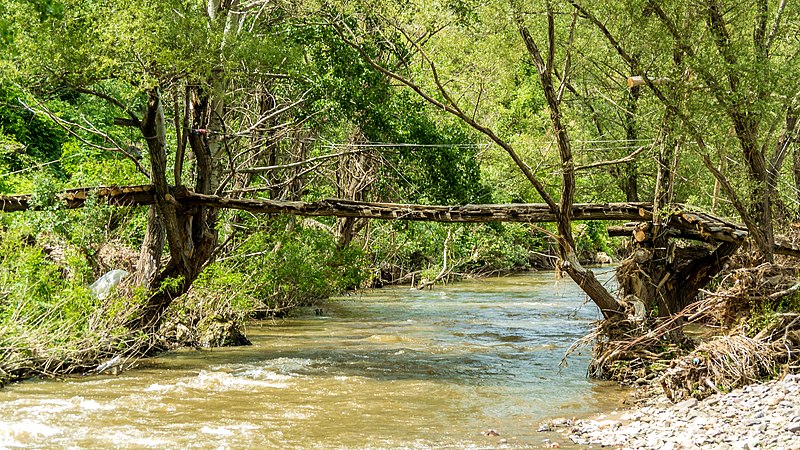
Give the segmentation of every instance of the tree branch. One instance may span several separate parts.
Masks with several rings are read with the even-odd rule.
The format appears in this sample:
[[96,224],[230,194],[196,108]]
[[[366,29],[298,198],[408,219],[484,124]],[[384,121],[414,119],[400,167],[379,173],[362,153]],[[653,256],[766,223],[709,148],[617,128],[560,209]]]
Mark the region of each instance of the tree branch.
[[768,37],[767,38],[765,46],[766,56],[768,57],[771,46],[775,38],[780,27],[781,22],[783,13],[787,4],[787,0],[781,0],[777,10],[774,22]]
[[497,135],[490,129],[480,124],[472,118],[451,105],[446,104],[436,99],[414,82],[380,65],[360,46],[346,36],[341,26],[332,20],[328,22],[336,33],[346,44],[352,48],[372,67],[380,73],[403,84],[414,91],[429,103],[457,117],[472,128],[486,136],[506,151],[545,202],[551,207],[554,212],[558,210],[558,205],[549,194],[545,187],[511,145]]
[[[24,107],[35,114],[38,112],[44,114],[52,120],[69,134],[74,137],[87,146],[104,151],[121,153],[133,163],[139,172],[150,180],[150,173],[144,169],[137,157],[118,144],[117,142],[106,133],[99,130],[92,124],[87,121],[88,127],[68,121],[58,116],[47,108],[43,103],[37,101],[39,111],[35,110],[25,103],[20,100],[19,101]],[[107,147],[93,143],[79,134],[72,128],[76,128],[87,133],[100,137],[114,145],[113,147]]]
[[586,170],[606,166],[620,164],[630,162],[635,160],[638,155],[649,147],[642,146],[637,149],[632,153],[624,157],[614,160],[601,161],[580,166],[576,166],[575,170],[577,171]]
[[[629,55],[604,24],[593,14],[576,0],[568,0],[578,11],[598,28],[621,57],[640,73],[645,83],[654,93],[664,106],[679,118],[686,125],[697,145],[699,154],[705,166],[720,183],[726,194],[739,214],[758,245],[764,251],[770,252],[770,246],[764,233],[754,220],[741,201],[735,190],[726,177],[715,166],[708,155],[708,148],[702,135],[691,119],[666,96],[644,72],[636,60]],[[679,47],[690,56],[694,54],[690,47],[684,46],[683,39],[659,5],[653,0],[649,0],[649,3],[674,36]]]
[[292,168],[314,163],[318,161],[367,152],[372,150],[368,148],[362,148],[360,149],[350,150],[332,154],[322,155],[304,160],[286,164],[238,169],[235,171],[238,173],[262,173],[276,170]]
[[94,96],[105,100],[123,110],[130,118],[130,124],[125,126],[134,126],[138,128],[141,124],[141,121],[138,116],[119,100],[105,93],[82,87],[72,87],[78,92]]

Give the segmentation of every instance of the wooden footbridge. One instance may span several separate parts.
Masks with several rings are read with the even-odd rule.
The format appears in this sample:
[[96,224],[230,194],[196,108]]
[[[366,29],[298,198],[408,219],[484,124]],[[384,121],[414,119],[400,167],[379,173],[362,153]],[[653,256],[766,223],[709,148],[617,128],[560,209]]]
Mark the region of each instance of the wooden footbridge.
[[[270,200],[198,194],[184,187],[173,189],[167,200],[177,207],[205,206],[215,208],[241,210],[257,213],[366,218],[372,219],[447,222],[513,222],[532,223],[555,222],[557,218],[546,204],[471,204],[459,206],[407,204],[353,201],[340,199],[328,199],[312,202]],[[677,203],[665,220],[664,228],[671,237],[705,241],[730,242],[742,242],[748,235],[747,227],[707,213],[693,210]],[[653,204],[646,202],[625,202],[596,204],[573,204],[572,219],[578,220],[625,221],[625,225],[608,227],[611,236],[632,236],[639,242],[647,240],[653,213]],[[110,205],[123,206],[152,205],[155,201],[155,188],[151,185],[136,185],[69,189],[57,195],[57,204],[66,209],[81,208],[91,196]],[[0,211],[11,212],[38,209],[30,194],[25,195],[0,196]],[[800,247],[782,238],[775,238],[775,253],[800,257]]]

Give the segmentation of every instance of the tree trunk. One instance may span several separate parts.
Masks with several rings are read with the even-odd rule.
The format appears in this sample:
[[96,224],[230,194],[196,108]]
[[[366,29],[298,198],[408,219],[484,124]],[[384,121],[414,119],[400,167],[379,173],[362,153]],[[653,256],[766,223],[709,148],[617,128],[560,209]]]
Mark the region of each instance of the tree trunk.
[[627,202],[639,202],[638,185],[638,179],[637,166],[635,160],[624,164],[623,169],[624,174],[622,179],[623,183],[623,189]]
[[[363,201],[370,187],[376,180],[376,167],[372,156],[367,152],[344,155],[338,161],[336,175],[337,197],[355,201]],[[338,248],[345,248],[352,240],[368,223],[368,219],[348,217],[346,218],[337,218],[336,224],[334,228],[334,236]],[[365,142],[365,139],[360,130],[356,130],[349,141],[353,144]]]
[[[537,70],[549,110],[561,162],[561,196],[558,205],[551,205],[552,212],[556,217],[556,226],[558,231],[559,255],[561,259],[559,267],[567,273],[596,304],[606,319],[620,317],[622,307],[614,296],[597,280],[592,271],[582,267],[577,258],[572,230],[573,206],[575,191],[575,167],[568,130],[562,123],[561,102],[566,83],[564,78],[556,88],[554,81],[554,60],[556,50],[554,12],[548,2],[548,51],[544,58],[526,27],[520,23],[519,31]],[[566,78],[570,75],[565,71],[561,76]],[[570,42],[573,35],[570,29]],[[566,57],[568,62],[569,53]]]
[[[167,181],[166,124],[161,93],[157,87],[148,92],[147,110],[140,129],[147,142],[151,166],[151,180],[153,184],[155,216],[161,221],[169,247],[170,261],[156,277],[141,272],[140,277],[148,276],[151,280],[152,292],[146,303],[136,326],[144,328],[157,326],[161,316],[174,299],[186,292],[213,255],[217,239],[216,225],[218,208],[205,206],[185,207],[176,200]],[[199,193],[214,194],[220,183],[221,173],[220,153],[222,145],[219,140],[221,128],[221,106],[196,86],[191,86],[188,90],[189,109],[191,117],[191,128],[188,132],[188,141],[197,163],[195,191]],[[212,149],[218,153],[215,159],[212,153]],[[152,231],[156,231],[155,224]]]
[[[628,92],[626,106],[624,113],[624,126],[628,149],[629,150],[638,146],[639,142],[639,135],[636,117],[638,106],[638,101],[641,91],[641,87],[637,86],[631,86]],[[638,187],[638,181],[637,166],[635,161],[627,162],[623,167],[623,172],[622,183],[627,202],[639,202]]]
[[165,232],[163,224],[159,216],[155,205],[151,205],[148,209],[147,228],[136,269],[136,285],[146,289],[153,290],[157,288],[154,283],[159,272],[163,250],[165,242]]

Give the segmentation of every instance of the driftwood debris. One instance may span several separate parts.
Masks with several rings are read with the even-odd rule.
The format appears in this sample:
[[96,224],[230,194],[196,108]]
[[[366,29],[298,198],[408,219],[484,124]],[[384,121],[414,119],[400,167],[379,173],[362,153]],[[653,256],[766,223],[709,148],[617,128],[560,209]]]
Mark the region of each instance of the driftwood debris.
[[[665,225],[661,230],[671,237],[698,241],[715,242],[740,243],[748,236],[748,231],[743,225],[734,223],[710,214],[694,211],[687,211],[679,205],[665,220]],[[632,236],[639,243],[652,240],[651,229],[649,222],[630,222],[620,226],[611,226],[607,228],[608,235],[617,237]],[[776,237],[773,246],[774,253],[800,258],[800,246],[782,237]]]
[[[741,242],[748,234],[747,229],[743,226],[706,213],[694,211],[688,211],[678,205],[665,220],[664,228],[666,233],[673,237],[695,240],[730,242]],[[640,223],[626,223],[625,225],[609,227],[607,232],[612,236],[628,236],[633,235],[637,242],[642,242],[652,239],[649,228]]]

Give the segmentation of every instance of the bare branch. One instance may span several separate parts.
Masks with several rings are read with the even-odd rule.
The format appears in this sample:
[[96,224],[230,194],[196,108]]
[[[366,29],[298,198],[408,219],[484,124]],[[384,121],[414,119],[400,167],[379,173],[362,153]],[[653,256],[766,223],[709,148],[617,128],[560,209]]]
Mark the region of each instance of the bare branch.
[[[569,83],[571,60],[571,55],[574,42],[574,33],[578,17],[577,10],[573,12],[573,18],[570,26],[569,35],[565,58],[560,85],[557,91],[557,100],[559,104],[562,101],[564,93]],[[557,72],[556,75],[558,77]]]
[[311,91],[308,90],[302,94],[298,100],[282,107],[271,111],[258,119],[255,123],[245,130],[241,130],[230,134],[224,134],[222,138],[244,137],[248,136],[267,121],[277,116],[290,110],[305,101],[305,96]]
[[78,92],[94,96],[103,99],[116,106],[125,112],[130,117],[132,125],[138,128],[141,124],[141,120],[138,116],[119,100],[109,95],[102,92],[86,88],[80,87],[73,87]]
[[782,20],[782,16],[786,6],[787,0],[781,0],[777,10],[775,19],[772,27],[768,37],[767,38],[765,46],[766,55],[765,56],[769,57],[769,51],[779,29]]
[[458,104],[451,96],[444,86],[440,79],[436,65],[428,56],[426,52],[413,40],[408,36],[402,27],[396,27],[404,36],[410,42],[414,45],[422,58],[428,65],[434,78],[434,82],[439,92],[445,99],[458,113],[463,114]]
[[[346,36],[342,28],[338,23],[331,21],[330,24],[339,37],[359,54],[369,65],[382,74],[401,83],[414,91],[429,103],[457,117],[474,129],[485,135],[508,153],[542,198],[554,211],[558,211],[558,206],[541,182],[510,144],[498,136],[490,129],[482,125],[453,106],[445,104],[435,98],[411,80],[385,68],[379,64],[359,45],[352,39]],[[352,31],[348,30],[352,36]]]
[[[622,58],[633,68],[638,72],[642,73],[642,77],[646,84],[669,111],[679,118],[687,127],[697,145],[697,151],[706,167],[720,184],[752,235],[758,244],[760,248],[768,248],[766,237],[763,232],[757,225],[727,178],[716,167],[708,155],[708,148],[702,135],[692,120],[672,101],[660,90],[650,78],[646,76],[639,63],[626,52],[619,42],[603,23],[593,14],[576,0],[568,0],[582,15],[588,19],[605,35],[607,40]],[[683,44],[683,38],[658,4],[653,0],[648,1],[673,35],[679,48],[690,56],[694,54],[691,48]],[[709,77],[706,82],[713,80],[709,73],[704,74]],[[712,85],[712,92],[718,92]],[[704,72],[700,72],[702,76]]]
[[548,51],[545,69],[547,73],[552,73],[554,66],[554,62],[556,49],[555,44],[555,31],[554,16],[551,2],[548,0],[546,2],[547,9],[548,39]]
[[581,166],[578,166],[574,169],[577,171],[581,170],[585,170],[612,165],[620,164],[630,162],[636,159],[636,157],[649,147],[643,146],[640,147],[630,154],[624,157],[614,160],[601,161]]
[[[35,114],[40,113],[44,114],[52,120],[69,134],[74,137],[87,146],[104,151],[120,153],[133,162],[138,171],[150,179],[150,175],[144,168],[139,161],[139,159],[117,143],[106,133],[99,130],[92,124],[86,120],[88,127],[68,121],[58,116],[51,111],[43,104],[37,101],[38,111],[32,108],[21,100],[18,100],[24,107]],[[105,141],[112,143],[114,147],[108,147],[96,144],[86,139],[74,130],[76,129],[101,137]]]
[[371,150],[367,148],[359,148],[361,149],[352,150],[331,154],[323,155],[292,163],[287,164],[239,169],[236,170],[237,173],[262,173],[276,170],[292,168],[314,163],[318,161],[340,157],[348,155],[363,153]]

